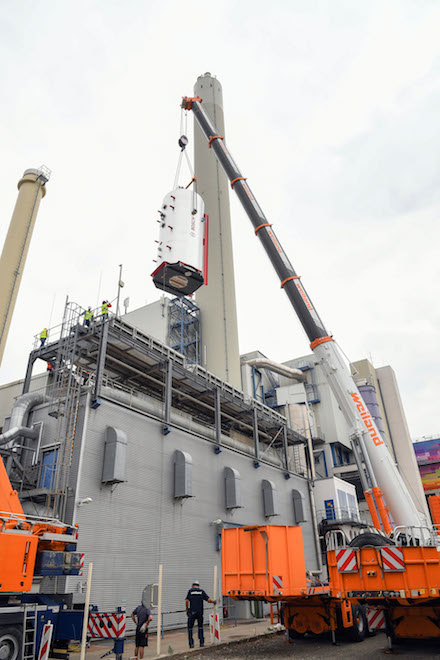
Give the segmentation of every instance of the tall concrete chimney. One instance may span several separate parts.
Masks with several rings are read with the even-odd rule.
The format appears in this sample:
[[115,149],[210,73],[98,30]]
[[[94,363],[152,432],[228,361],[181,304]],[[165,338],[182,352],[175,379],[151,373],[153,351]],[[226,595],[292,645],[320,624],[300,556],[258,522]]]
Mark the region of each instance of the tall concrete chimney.
[[[195,157],[195,174],[197,178],[197,191],[204,198],[206,212],[209,217],[208,272],[208,285],[200,288],[196,294],[196,301],[201,311],[202,341],[202,364],[210,371],[220,378],[241,389],[240,363],[233,258],[228,181],[214,154],[208,147],[207,141],[195,121],[194,123]],[[222,89],[221,83],[208,72],[197,79],[194,89],[194,95],[202,98],[204,109],[213,121],[220,134],[224,136],[224,123]]]
[[48,169],[43,167],[39,169],[27,169],[18,183],[19,192],[0,260],[0,366],[2,360],[11,321],[20,285],[35,222],[40,202],[46,191],[45,185],[49,179],[50,174]]

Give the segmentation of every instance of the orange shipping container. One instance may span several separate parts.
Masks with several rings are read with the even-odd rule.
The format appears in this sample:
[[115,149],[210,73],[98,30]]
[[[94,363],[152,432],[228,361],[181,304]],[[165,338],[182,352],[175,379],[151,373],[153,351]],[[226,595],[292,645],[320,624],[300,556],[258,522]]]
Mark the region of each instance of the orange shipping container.
[[307,586],[302,531],[301,527],[285,526],[254,526],[224,529],[222,533],[222,565],[223,595],[248,598],[250,596],[264,598],[276,597],[282,595],[286,597],[300,595],[305,592]]

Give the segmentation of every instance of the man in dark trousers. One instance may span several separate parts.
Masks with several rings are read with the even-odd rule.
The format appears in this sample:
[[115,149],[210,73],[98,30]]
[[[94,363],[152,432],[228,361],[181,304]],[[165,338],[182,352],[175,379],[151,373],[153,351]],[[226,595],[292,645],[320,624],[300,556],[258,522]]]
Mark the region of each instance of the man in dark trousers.
[[193,629],[195,621],[197,621],[198,629],[198,636],[200,644],[200,648],[204,646],[203,615],[204,601],[215,604],[215,600],[209,598],[205,591],[201,589],[199,581],[194,581],[186,596],[186,610],[188,618],[187,622],[188,628],[188,639],[190,648],[194,648]]
[[138,657],[138,650],[140,659],[144,658],[144,647],[148,645],[148,627],[153,618],[149,609],[139,604],[131,614],[132,619],[136,625],[135,648],[135,657]]

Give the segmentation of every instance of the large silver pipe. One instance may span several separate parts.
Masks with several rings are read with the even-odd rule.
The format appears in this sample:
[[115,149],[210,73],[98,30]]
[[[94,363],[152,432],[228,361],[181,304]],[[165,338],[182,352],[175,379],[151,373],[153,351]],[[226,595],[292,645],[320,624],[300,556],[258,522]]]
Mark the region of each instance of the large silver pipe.
[[29,414],[32,408],[50,400],[47,396],[38,392],[29,392],[18,397],[13,406],[10,419],[10,429],[0,435],[0,445],[7,445],[5,449],[10,449],[14,446],[16,437],[38,438],[38,431],[30,428],[27,426]]
[[290,379],[296,380],[298,382],[304,382],[306,379],[305,374],[299,369],[289,367],[266,358],[255,358],[245,362],[244,364],[260,369],[266,369]]
[[11,442],[18,437],[25,437],[35,439],[38,437],[38,430],[26,427],[13,427],[4,433],[0,435],[0,446],[9,443],[8,449],[12,448],[15,443]]

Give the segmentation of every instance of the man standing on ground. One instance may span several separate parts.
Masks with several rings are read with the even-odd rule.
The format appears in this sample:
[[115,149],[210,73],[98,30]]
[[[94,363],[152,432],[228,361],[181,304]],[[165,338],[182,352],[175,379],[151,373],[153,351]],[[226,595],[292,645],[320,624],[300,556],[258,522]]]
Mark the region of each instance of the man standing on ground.
[[144,647],[148,645],[148,627],[153,618],[149,609],[139,604],[131,614],[132,619],[136,625],[135,648],[135,657],[138,657],[138,650],[140,659],[144,658]]
[[188,639],[190,648],[194,648],[193,629],[195,621],[197,621],[198,629],[198,636],[200,644],[200,648],[204,646],[203,615],[204,601],[215,604],[215,600],[209,598],[205,591],[201,589],[199,581],[194,581],[190,590],[188,591],[185,602],[188,619],[187,623],[188,627]]

